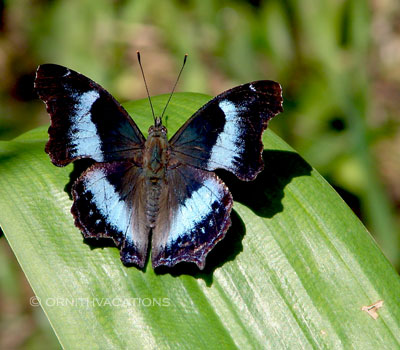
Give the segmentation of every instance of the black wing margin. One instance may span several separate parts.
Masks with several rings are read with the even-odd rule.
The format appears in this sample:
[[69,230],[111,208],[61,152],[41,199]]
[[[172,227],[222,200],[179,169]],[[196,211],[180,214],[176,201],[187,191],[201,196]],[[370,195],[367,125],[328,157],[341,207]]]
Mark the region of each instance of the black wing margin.
[[49,129],[49,140],[45,149],[54,164],[58,166],[64,166],[78,158],[90,158],[98,162],[107,162],[133,158],[136,151],[140,152],[145,142],[145,138],[123,107],[102,87],[87,77],[65,67],[53,64],[45,64],[38,67],[35,82],[35,89],[41,99],[45,102],[47,110],[51,118],[51,125]]
[[226,91],[213,99],[197,111],[177,132],[170,140],[171,150],[171,156],[181,163],[193,166],[200,169],[211,171],[218,169],[224,169],[233,173],[241,180],[253,180],[263,168],[263,163],[261,155],[263,148],[261,139],[263,132],[267,127],[269,120],[277,114],[283,111],[282,104],[282,92],[280,84],[266,80],[245,84]]

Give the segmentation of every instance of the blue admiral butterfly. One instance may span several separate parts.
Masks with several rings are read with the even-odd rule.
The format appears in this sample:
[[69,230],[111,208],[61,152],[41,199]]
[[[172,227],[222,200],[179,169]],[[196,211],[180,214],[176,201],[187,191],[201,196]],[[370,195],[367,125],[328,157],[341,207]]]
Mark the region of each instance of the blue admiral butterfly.
[[85,76],[65,67],[53,64],[45,64],[38,67],[35,82],[35,88],[39,96],[45,103],[50,116],[49,139],[45,149],[55,166],[64,166],[78,159],[89,158],[95,161],[75,182],[72,189],[73,203],[71,211],[75,219],[75,224],[82,232],[84,237],[111,238],[120,250],[121,260],[125,265],[144,267],[151,236],[151,258],[153,268],[161,265],[172,266],[182,261],[196,263],[200,269],[204,269],[206,255],[225,235],[231,224],[230,215],[233,202],[231,194],[227,187],[213,171],[217,169],[226,169],[244,181],[254,180],[263,167],[262,155],[263,146],[261,138],[269,120],[282,111],[281,85],[272,81],[257,81],[236,87],[222,93],[201,108],[168,140],[166,127],[162,125],[162,117],[156,117],[154,125],[150,126],[147,140],[121,105],[102,87]]

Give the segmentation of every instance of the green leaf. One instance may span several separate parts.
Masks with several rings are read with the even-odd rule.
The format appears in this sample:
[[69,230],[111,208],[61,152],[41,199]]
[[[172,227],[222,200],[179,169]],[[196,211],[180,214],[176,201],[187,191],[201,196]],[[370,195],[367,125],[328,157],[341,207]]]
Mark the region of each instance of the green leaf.
[[[205,271],[201,272],[189,264],[155,273],[149,264],[144,271],[123,266],[119,259],[119,251],[113,247],[94,248],[85,243],[70,214],[71,200],[66,190],[73,167],[59,168],[53,166],[43,150],[47,137],[45,128],[38,128],[9,142],[0,142],[0,225],[56,333],[63,347],[67,349],[213,349],[262,349],[327,348],[392,349],[400,347],[400,311],[398,299],[400,279],[362,224],[323,178],[289,147],[269,130],[263,135],[265,170],[254,182],[241,182],[224,172],[219,174],[230,187],[235,200],[232,216],[233,224],[226,237],[209,255]],[[171,134],[209,98],[198,94],[181,93],[175,95],[168,110],[167,126]],[[152,121],[147,101],[142,100],[125,104],[141,129],[145,130]],[[378,310],[379,318],[375,320],[360,309],[379,300],[384,300],[383,307]],[[153,100],[157,113],[162,110],[168,96],[156,96]]]

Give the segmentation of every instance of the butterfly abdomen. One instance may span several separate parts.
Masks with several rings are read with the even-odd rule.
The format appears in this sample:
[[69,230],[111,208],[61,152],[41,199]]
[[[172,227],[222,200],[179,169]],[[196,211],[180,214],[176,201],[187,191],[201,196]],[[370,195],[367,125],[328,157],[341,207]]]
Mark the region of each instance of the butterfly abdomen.
[[155,225],[159,210],[159,206],[161,190],[161,185],[160,181],[154,182],[147,181],[147,194],[146,211],[146,215],[148,223],[149,226],[153,228]]

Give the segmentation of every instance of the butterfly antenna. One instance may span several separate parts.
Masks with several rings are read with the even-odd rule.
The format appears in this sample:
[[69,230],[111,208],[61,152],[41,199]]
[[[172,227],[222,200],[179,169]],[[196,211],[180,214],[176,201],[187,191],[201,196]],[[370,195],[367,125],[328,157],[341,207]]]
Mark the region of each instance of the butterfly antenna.
[[177,78],[177,79],[173,87],[172,91],[166,104],[162,113],[161,118],[162,119],[164,114],[171,99],[177,85],[184,67],[187,59],[188,54],[185,54],[182,66]]
[[152,103],[149,92],[147,84],[144,73],[143,68],[141,62],[141,58],[140,53],[141,52],[137,51],[137,56],[138,62],[140,67],[144,82],[147,94],[147,95],[150,105],[151,108],[154,121],[156,120],[156,119]]

